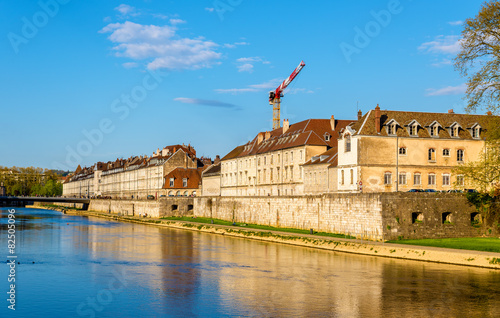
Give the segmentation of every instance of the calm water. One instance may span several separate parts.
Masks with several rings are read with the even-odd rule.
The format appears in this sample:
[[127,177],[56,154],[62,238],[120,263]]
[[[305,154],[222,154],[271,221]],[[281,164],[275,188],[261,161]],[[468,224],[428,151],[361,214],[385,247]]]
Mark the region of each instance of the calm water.
[[64,215],[51,211],[16,208],[16,250],[20,264],[16,266],[16,312],[7,308],[9,266],[7,262],[7,209],[1,209],[1,248],[4,265],[0,269],[0,287],[4,296],[0,310],[0,317],[144,317],[195,316],[317,317],[321,316],[344,317],[500,317],[500,271],[360,256],[185,231],[109,221],[103,219]]

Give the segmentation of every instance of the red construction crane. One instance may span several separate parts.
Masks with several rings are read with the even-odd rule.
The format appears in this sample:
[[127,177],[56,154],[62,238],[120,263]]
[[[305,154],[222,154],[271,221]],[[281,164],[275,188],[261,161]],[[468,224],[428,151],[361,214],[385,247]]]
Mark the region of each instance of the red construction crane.
[[270,105],[273,105],[273,130],[281,127],[280,122],[280,109],[281,97],[283,97],[283,92],[286,88],[294,79],[299,73],[306,64],[302,61],[299,65],[286,80],[284,80],[282,84],[274,91],[269,91],[269,101]]

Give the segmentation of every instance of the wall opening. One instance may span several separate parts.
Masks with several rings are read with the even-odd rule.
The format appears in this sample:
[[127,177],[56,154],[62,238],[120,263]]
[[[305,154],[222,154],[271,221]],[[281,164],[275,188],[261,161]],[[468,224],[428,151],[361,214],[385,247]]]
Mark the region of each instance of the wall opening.
[[482,223],[482,217],[480,213],[476,212],[472,213],[471,214],[471,225],[479,227]]
[[450,224],[452,223],[452,219],[451,216],[452,216],[451,212],[445,212],[443,213],[442,214],[442,224]]
[[191,204],[190,203],[187,207],[188,212],[189,211],[192,211],[194,208],[195,207]]
[[423,223],[424,218],[423,213],[419,212],[413,212],[412,215],[412,224],[419,223]]
[[172,211],[174,211],[178,210],[178,205],[172,205],[171,208]]

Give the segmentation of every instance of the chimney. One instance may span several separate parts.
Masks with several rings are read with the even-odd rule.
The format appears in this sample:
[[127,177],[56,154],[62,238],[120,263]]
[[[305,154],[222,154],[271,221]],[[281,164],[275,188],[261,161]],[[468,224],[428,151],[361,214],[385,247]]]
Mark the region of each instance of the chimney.
[[381,119],[380,108],[378,104],[377,105],[375,109],[375,124],[376,132],[379,133],[381,132],[381,126],[380,128],[381,123]]
[[362,111],[360,110],[358,110],[358,121],[361,120],[362,116]]
[[220,161],[220,156],[218,155],[216,155],[216,157],[214,161],[214,164],[218,164]]
[[449,109],[451,110],[448,110],[449,115],[450,114],[454,114],[454,113],[453,109]]
[[174,145],[173,149],[173,153],[177,152],[176,151],[176,147]]
[[264,137],[264,134],[261,132],[260,132],[257,137],[257,143],[259,144],[263,141]]
[[492,116],[492,112],[490,111],[488,111],[487,114],[488,116]]
[[283,128],[282,132],[283,134],[287,132],[289,129],[289,121],[288,119],[284,119],[283,122]]
[[267,131],[265,133],[265,140],[268,140],[270,137],[270,133],[271,132]]
[[332,132],[333,131],[335,131],[335,127],[336,128],[334,115],[331,115],[330,122]]

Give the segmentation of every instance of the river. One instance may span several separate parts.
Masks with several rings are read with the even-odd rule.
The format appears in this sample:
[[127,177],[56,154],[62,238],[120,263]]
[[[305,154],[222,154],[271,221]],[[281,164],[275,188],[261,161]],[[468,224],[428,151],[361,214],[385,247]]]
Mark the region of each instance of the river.
[[[500,317],[500,271],[476,268],[355,255],[195,232],[113,221],[91,217],[65,215],[55,211],[15,208],[15,254],[8,254],[8,208],[1,208],[1,249],[5,263],[0,269],[0,284],[3,296],[0,317],[222,317],[226,316],[265,317]],[[17,256],[14,271],[15,285],[15,311],[9,308],[11,264],[12,256]]]

